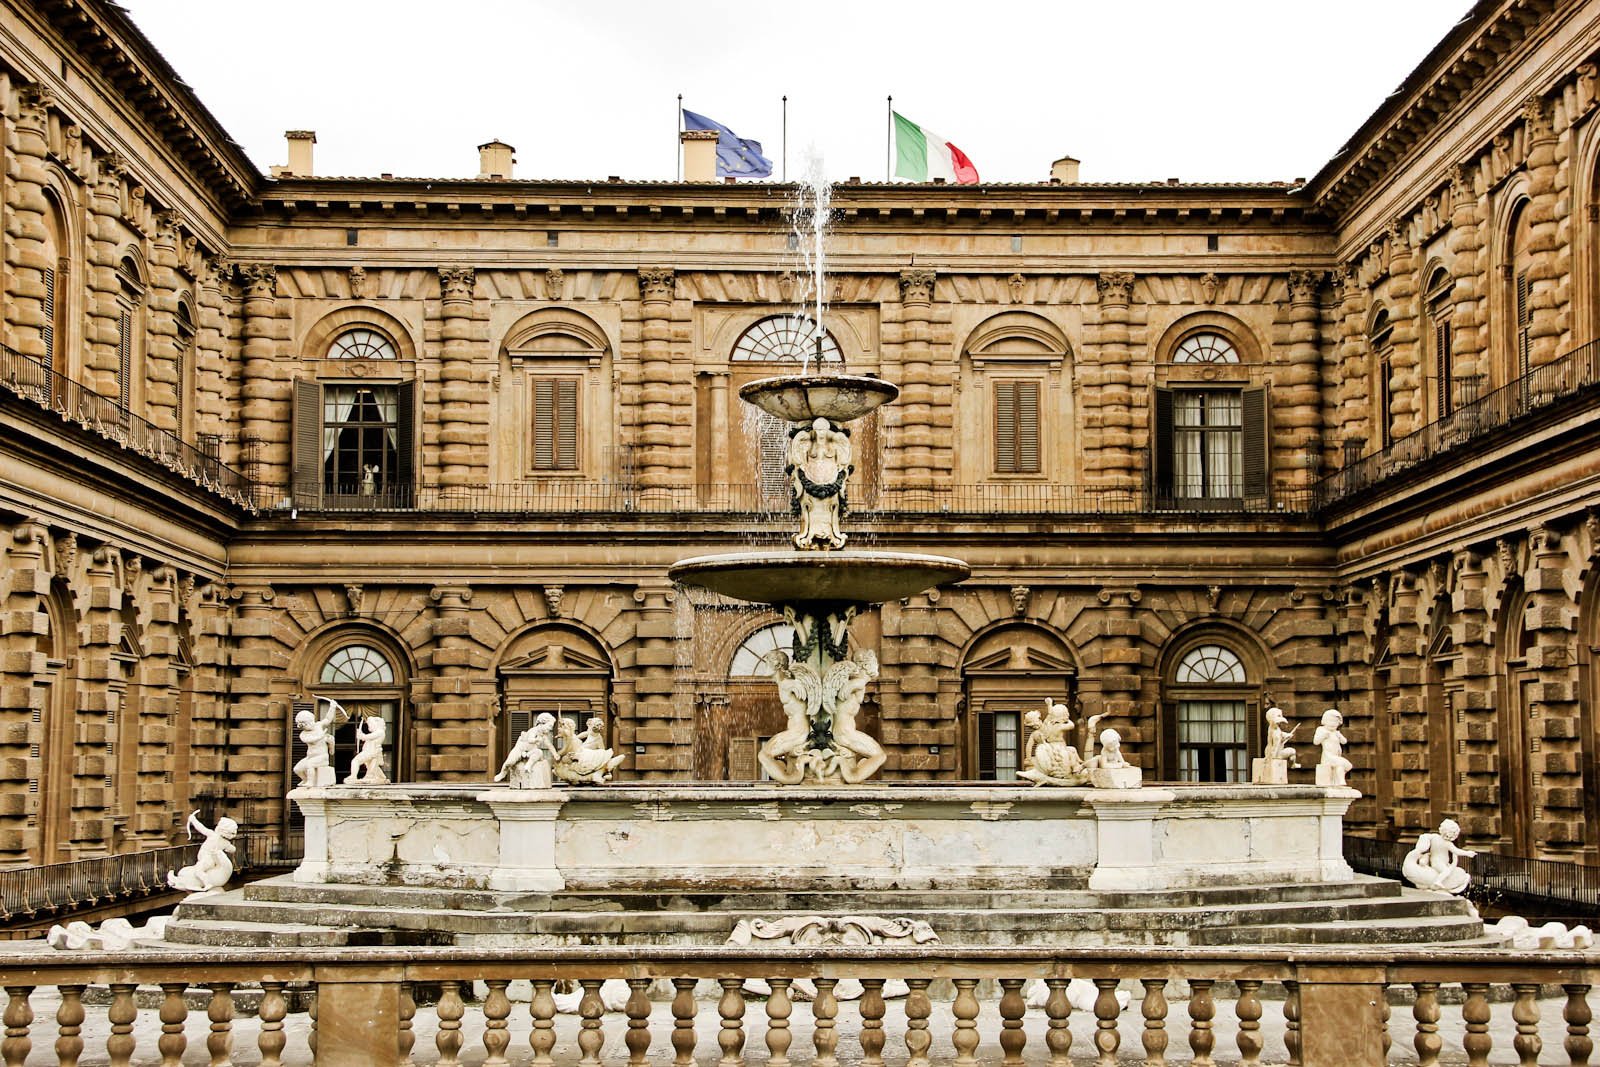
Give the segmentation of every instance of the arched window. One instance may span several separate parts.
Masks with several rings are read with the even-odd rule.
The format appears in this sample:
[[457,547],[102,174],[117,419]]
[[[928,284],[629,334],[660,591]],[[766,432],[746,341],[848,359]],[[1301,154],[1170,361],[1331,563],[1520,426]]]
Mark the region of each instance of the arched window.
[[[769,657],[775,652],[792,652],[795,630],[787,622],[773,622],[748,634],[734,650],[729,662],[725,694],[701,703],[696,720],[696,774],[713,780],[754,781],[765,777],[756,757],[760,745],[784,728],[786,720],[772,679],[773,669]],[[863,714],[869,717],[876,714],[875,701]]]
[[1368,335],[1374,376],[1372,396],[1374,425],[1378,434],[1378,447],[1384,450],[1394,443],[1395,435],[1392,376],[1393,378],[1393,324],[1388,310],[1380,307],[1372,317]]
[[[766,362],[799,363],[816,360],[818,355],[818,327],[814,321],[804,315],[779,315],[761,319],[744,332],[735,344],[731,356],[732,362]],[[824,329],[821,335],[821,362],[839,363],[844,358],[834,337]]]
[[756,631],[741,642],[733,655],[728,673],[730,678],[769,678],[773,676],[773,668],[769,656],[776,651],[791,652],[794,640],[794,629],[789,623],[776,623]]
[[45,264],[42,280],[43,288],[42,361],[47,369],[63,375],[68,372],[65,358],[58,359],[58,353],[63,353],[66,340],[66,279],[71,261],[67,258],[67,240],[61,207],[54,195],[48,195],[42,255]]
[[118,296],[118,369],[117,374],[119,403],[122,407],[130,409],[141,392],[135,389],[142,366],[144,333],[143,320],[145,285],[143,274],[137,259],[130,254],[121,259],[118,270],[119,289]]
[[330,359],[392,360],[399,357],[392,341],[382,333],[368,328],[354,328],[341,333],[332,343],[326,357]]
[[1499,385],[1506,385],[1526,375],[1531,368],[1531,270],[1533,265],[1531,212],[1526,200],[1516,207],[1512,218],[1506,254],[1506,270],[1507,288],[1504,319],[1510,334],[1506,347],[1506,356]]
[[[349,719],[335,726],[334,766],[337,781],[343,782],[357,748],[357,724],[366,717],[382,718],[385,729],[385,767],[391,780],[405,780],[411,773],[411,745],[406,733],[409,724],[405,711],[405,679],[392,655],[364,639],[340,644],[320,660],[308,690],[315,696],[336,700],[344,709]],[[291,729],[291,766],[305,755],[297,733]]]
[[[963,654],[961,666],[962,696],[961,751],[956,766],[964,779],[1014,781],[1022,764],[1027,738],[1024,718],[1029,711],[1042,711],[1047,703],[1063,703],[1073,710],[1080,732],[1088,726],[1077,713],[1077,671],[1072,653],[1060,634],[1045,626],[1028,623],[1002,626],[981,634]],[[1082,737],[1074,735],[1069,743],[1082,746]]]
[[326,684],[393,684],[394,672],[389,660],[378,650],[368,645],[348,645],[337,650],[326,661],[321,672],[320,681]]
[[1172,363],[1215,364],[1232,364],[1240,362],[1239,354],[1230,340],[1216,332],[1205,331],[1190,335],[1180,342],[1173,353]]
[[1237,653],[1222,644],[1207,642],[1189,648],[1176,660],[1168,680],[1164,712],[1164,739],[1166,773],[1179,780],[1201,782],[1247,782],[1254,735],[1253,712],[1257,704],[1249,687],[1247,668]]
[[181,439],[187,437],[185,423],[189,413],[187,399],[193,387],[193,376],[195,369],[195,344],[196,330],[193,312],[188,299],[178,302],[175,318],[176,334],[175,340],[176,384],[174,407],[174,431]]

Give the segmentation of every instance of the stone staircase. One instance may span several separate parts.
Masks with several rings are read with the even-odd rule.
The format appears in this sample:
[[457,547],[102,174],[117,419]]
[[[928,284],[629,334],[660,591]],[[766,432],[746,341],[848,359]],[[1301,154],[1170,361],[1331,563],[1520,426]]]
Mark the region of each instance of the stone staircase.
[[947,946],[1104,946],[1371,945],[1378,944],[1484,946],[1497,944],[1463,900],[1411,890],[1389,880],[1360,876],[1351,882],[1132,893],[1097,893],[1082,889],[930,890],[829,892],[705,892],[513,894],[417,887],[298,883],[286,875],[183,903],[167,930],[168,941],[199,945],[265,946],[458,944],[488,946],[721,945],[739,920],[792,915],[872,915],[926,920]]

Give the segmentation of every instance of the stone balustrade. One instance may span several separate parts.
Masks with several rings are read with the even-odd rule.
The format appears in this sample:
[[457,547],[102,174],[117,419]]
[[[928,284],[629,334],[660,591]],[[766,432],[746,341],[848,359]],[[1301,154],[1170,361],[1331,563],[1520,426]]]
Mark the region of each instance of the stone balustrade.
[[[1286,1062],[1304,1067],[1362,1067],[1388,1061],[1485,1065],[1506,1035],[1519,1064],[1588,1063],[1592,1050],[1588,993],[1600,970],[1600,953],[1127,948],[1078,951],[823,947],[799,948],[475,950],[444,948],[145,951],[109,955],[9,952],[0,956],[0,986],[5,989],[3,1065],[149,1062],[151,1036],[162,1065],[207,1062],[313,1063],[327,1067],[379,1067],[416,1062],[550,1065],[660,1062],[669,1046],[675,1067],[702,1062],[731,1067],[752,1060],[782,1067],[807,1043],[816,1067],[836,1067],[842,1058],[870,1067],[889,1061],[924,1067],[934,1059],[958,1066],[1096,1063],[1193,1064]],[[1398,988],[1413,1001],[1400,1048],[1391,1050],[1391,1003]],[[1075,977],[1094,986],[1091,1010],[1074,1012],[1067,989]],[[576,1019],[558,1017],[557,982],[577,990]],[[308,1021],[289,1020],[290,995],[311,1008]],[[526,1004],[512,1002],[512,983],[526,981],[532,993]],[[607,978],[626,983],[626,996],[601,997]],[[1491,1004],[1491,985],[1513,991],[1510,1006]],[[888,982],[903,983],[904,999],[892,1005],[884,993]],[[846,981],[858,984],[860,998],[840,1010]],[[749,979],[761,979],[771,993],[747,993]],[[248,990],[254,1016],[235,1011]],[[810,1005],[795,1003],[809,983]]]

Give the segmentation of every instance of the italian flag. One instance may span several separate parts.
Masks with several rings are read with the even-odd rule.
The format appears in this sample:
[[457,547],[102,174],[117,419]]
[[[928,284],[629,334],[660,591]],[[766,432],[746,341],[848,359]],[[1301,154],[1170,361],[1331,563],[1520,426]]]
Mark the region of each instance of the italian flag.
[[926,182],[941,178],[959,184],[978,184],[979,177],[975,166],[963,151],[945,138],[892,111],[896,153],[895,176],[919,182]]

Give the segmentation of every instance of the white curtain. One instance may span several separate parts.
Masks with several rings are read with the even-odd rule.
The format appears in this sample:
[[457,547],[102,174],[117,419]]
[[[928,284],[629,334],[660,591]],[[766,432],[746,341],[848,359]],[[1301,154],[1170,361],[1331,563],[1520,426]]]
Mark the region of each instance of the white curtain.
[[354,418],[359,397],[359,388],[351,386],[326,386],[324,390],[323,442],[323,454],[325,466],[337,446],[339,434],[344,425]]

